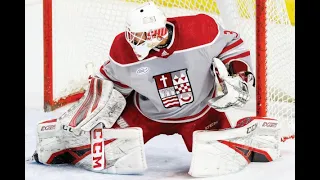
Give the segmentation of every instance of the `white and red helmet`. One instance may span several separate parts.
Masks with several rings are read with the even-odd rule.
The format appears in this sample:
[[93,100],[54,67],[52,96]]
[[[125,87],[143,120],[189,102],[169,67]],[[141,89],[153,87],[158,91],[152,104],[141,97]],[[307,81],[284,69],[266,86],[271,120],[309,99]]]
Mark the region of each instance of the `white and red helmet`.
[[[129,12],[126,21],[125,37],[128,43],[130,44],[138,59],[141,60],[148,56],[150,50],[158,45],[162,40],[168,36],[168,31],[166,27],[167,18],[163,12],[152,2],[148,2],[143,4],[139,7]],[[137,37],[137,33],[142,34],[138,36]],[[146,39],[144,41],[144,35]],[[135,42],[134,39],[137,41],[139,42]]]

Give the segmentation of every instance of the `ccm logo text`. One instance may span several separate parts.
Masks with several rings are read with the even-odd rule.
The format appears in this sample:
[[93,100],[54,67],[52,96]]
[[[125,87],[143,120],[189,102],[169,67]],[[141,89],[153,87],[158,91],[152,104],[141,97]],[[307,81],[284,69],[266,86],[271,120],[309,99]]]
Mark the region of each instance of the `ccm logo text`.
[[104,143],[103,138],[102,129],[94,129],[92,132],[91,152],[92,154],[92,168],[95,170],[100,170],[104,169],[105,165],[104,150]]

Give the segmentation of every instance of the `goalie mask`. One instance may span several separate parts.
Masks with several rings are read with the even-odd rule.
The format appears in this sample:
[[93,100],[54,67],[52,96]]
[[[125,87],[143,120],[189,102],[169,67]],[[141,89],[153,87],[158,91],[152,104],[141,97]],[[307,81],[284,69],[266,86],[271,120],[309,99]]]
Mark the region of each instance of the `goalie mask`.
[[167,19],[163,12],[152,2],[147,2],[140,7],[130,12],[129,13],[127,19],[125,33],[125,37],[127,41],[131,46],[138,59],[138,60],[142,60],[148,55],[150,50],[157,46],[162,40],[168,36],[168,31],[166,27],[166,23]]

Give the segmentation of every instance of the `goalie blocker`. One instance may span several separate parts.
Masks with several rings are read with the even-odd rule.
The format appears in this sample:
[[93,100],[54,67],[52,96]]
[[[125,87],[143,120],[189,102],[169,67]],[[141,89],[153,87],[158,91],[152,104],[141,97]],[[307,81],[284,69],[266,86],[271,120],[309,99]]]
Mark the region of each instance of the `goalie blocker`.
[[[126,105],[126,101],[122,95],[113,88],[113,83],[109,81],[95,78],[91,78],[88,88],[84,96],[64,114],[60,118],[41,122],[38,124],[37,135],[37,144],[36,151],[33,157],[36,161],[47,165],[62,164],[71,164],[95,172],[117,174],[142,174],[147,168],[146,159],[144,149],[144,143],[143,132],[140,127],[111,128],[119,118],[123,110]],[[275,119],[250,117],[239,120],[235,128],[216,131],[195,131],[193,134],[192,161],[189,172],[191,176],[197,177],[214,176],[236,172],[242,169],[252,161],[272,161],[279,157],[278,139],[279,125]]]

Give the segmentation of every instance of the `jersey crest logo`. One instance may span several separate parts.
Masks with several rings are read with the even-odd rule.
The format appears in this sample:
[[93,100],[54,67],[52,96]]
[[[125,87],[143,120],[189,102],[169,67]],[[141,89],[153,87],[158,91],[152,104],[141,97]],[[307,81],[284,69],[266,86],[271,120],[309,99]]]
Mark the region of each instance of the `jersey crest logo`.
[[188,77],[187,70],[188,69],[184,69],[180,70],[154,76],[153,77],[155,80],[159,95],[165,108],[178,107],[182,107],[182,106],[193,102],[194,98],[190,82]]

